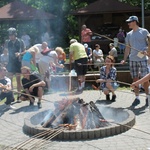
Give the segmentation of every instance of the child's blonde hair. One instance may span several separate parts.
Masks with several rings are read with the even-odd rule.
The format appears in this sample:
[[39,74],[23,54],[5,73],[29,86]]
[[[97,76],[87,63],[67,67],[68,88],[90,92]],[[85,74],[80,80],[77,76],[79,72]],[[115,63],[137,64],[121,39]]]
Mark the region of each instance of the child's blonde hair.
[[38,47],[34,46],[33,46],[27,50],[30,52],[40,53],[39,52],[39,51]]
[[55,51],[58,52],[62,54],[64,51],[62,47],[57,47],[56,46]]

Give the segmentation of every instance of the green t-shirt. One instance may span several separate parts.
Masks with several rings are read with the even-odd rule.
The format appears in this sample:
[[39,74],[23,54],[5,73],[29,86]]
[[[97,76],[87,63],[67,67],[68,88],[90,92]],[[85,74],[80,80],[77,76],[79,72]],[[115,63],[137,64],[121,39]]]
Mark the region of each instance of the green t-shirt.
[[77,60],[82,58],[86,58],[87,56],[85,49],[85,48],[81,43],[75,42],[76,43],[72,43],[70,46],[70,52],[74,54],[73,55],[74,60]]

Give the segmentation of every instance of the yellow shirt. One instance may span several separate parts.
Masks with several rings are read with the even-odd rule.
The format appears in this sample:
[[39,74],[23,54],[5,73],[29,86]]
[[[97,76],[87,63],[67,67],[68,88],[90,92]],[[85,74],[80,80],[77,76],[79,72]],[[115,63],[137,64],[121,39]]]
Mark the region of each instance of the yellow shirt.
[[70,53],[74,54],[73,55],[73,59],[76,60],[83,58],[87,58],[87,54],[86,53],[85,48],[81,43],[75,42],[76,43],[72,43],[70,46]]

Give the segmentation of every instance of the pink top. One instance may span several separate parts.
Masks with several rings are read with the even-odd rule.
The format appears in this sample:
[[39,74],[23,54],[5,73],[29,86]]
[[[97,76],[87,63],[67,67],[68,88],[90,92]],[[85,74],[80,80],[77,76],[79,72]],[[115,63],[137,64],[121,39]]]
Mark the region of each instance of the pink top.
[[82,40],[82,42],[91,42],[91,36],[92,32],[89,28],[85,28],[87,29],[82,30],[81,34]]

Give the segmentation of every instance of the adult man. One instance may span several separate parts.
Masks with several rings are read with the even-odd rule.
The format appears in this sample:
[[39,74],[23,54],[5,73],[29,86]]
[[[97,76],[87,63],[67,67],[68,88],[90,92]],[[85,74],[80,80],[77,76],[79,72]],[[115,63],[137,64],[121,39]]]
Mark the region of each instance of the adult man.
[[36,54],[35,58],[36,60],[36,64],[38,68],[38,63],[41,57],[43,56],[41,52],[44,51],[49,51],[50,50],[48,46],[47,42],[43,42],[42,44],[36,44],[32,47],[37,47],[39,50],[40,51]]
[[[147,36],[149,33],[146,29],[142,28],[139,27],[139,21],[137,16],[131,16],[125,21],[127,22],[130,29],[132,29],[131,31],[127,33],[126,40],[126,47],[124,56],[124,60],[121,61],[121,63],[125,63],[127,58],[130,52],[129,60],[130,70],[131,75],[133,79],[133,82],[136,82],[138,79],[139,81],[139,75],[140,73],[140,78],[144,77],[147,73],[148,75],[148,70],[146,54],[147,54],[146,49],[147,51],[147,41],[146,43]],[[134,107],[140,103],[139,96],[139,90],[137,87],[135,90],[135,95],[136,97],[132,105]],[[148,81],[144,83],[143,84],[144,88],[147,95],[146,102],[147,107],[148,105],[148,89],[149,83]]]
[[[41,105],[41,101],[43,94],[43,87],[46,85],[44,81],[43,81],[38,77],[35,75],[30,73],[30,68],[29,68],[25,66],[21,68],[21,71],[23,75],[22,82],[23,87],[25,91],[25,92],[26,93],[21,95],[20,99],[23,100],[28,98],[30,101],[30,106],[33,105],[34,105],[35,97],[38,97],[38,108],[39,108],[43,107]],[[26,96],[25,94],[31,95],[32,96]]]
[[[6,40],[5,44],[5,48],[9,49],[8,50],[9,56],[9,61],[7,66],[8,74],[8,75],[11,80],[11,84],[12,82],[13,76],[14,75],[16,76],[17,86],[17,91],[20,92],[21,88],[21,80],[20,76],[21,70],[21,59],[19,55],[19,53],[23,52],[25,50],[25,46],[23,41],[22,40],[17,38],[17,33],[15,28],[9,28],[8,31],[9,36],[9,40]],[[12,88],[13,88],[13,84],[12,83]]]
[[74,61],[74,67],[76,71],[78,79],[79,82],[80,80],[80,83],[77,91],[76,91],[77,93],[80,92],[78,93],[82,92],[82,91],[85,86],[85,75],[87,71],[87,56],[84,46],[75,39],[71,39],[70,42],[70,56],[69,54],[70,62],[71,63],[73,57]]
[[0,66],[0,100],[4,100],[2,99],[6,98],[6,102],[5,103],[8,108],[10,108],[14,109],[15,107],[14,108],[11,104],[14,100],[13,92],[10,90],[12,89],[11,86],[11,80],[8,78],[6,76],[7,71],[5,67]]
[[91,45],[90,46],[92,32],[89,28],[88,29],[86,25],[82,25],[81,38],[81,42],[82,44],[87,43],[90,47]]

